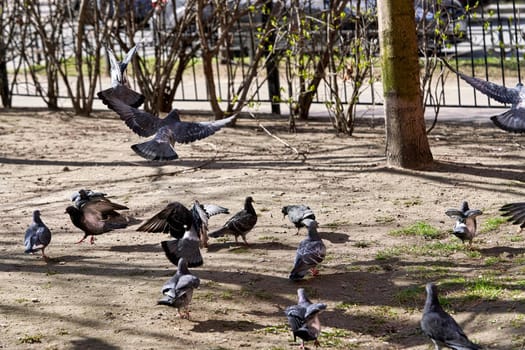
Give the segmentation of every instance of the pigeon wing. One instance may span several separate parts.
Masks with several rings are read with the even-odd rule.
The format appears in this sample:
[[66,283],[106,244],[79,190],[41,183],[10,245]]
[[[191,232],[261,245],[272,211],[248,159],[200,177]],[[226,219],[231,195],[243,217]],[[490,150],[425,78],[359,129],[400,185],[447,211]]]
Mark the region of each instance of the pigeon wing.
[[295,332],[305,325],[305,318],[306,308],[300,305],[294,305],[287,307],[285,310],[285,315],[287,316],[288,322],[293,333],[294,332]]
[[477,90],[491,98],[499,102],[504,103],[511,103],[515,104],[520,102],[520,95],[518,90],[514,88],[509,88],[490,82],[477,78],[468,76],[455,70],[447,61],[443,60],[443,63],[451,70],[462,78],[466,82]]
[[125,103],[112,94],[108,96],[99,91],[98,95],[102,102],[119,115],[120,119],[124,121],[131,130],[140,136],[147,137],[154,135],[161,125],[162,121],[161,119],[147,112],[140,110]]
[[516,225],[520,225],[521,228],[525,228],[525,202],[519,202],[515,203],[511,203],[503,205],[500,209],[503,216],[508,217],[511,222]]
[[185,274],[180,277],[177,282],[175,286],[175,290],[176,292],[175,297],[179,297],[183,294],[187,293],[187,291],[192,290],[199,287],[200,283],[200,279],[197,277],[191,274]]
[[178,262],[181,257],[185,258],[188,262],[188,267],[197,267],[203,265],[203,259],[199,247],[199,241],[182,239],[174,239],[176,240],[164,241],[161,242],[162,247],[169,261],[173,263],[174,265],[178,265]]
[[521,108],[516,109],[511,109],[501,114],[490,118],[496,126],[506,131],[510,132],[521,133],[525,133],[525,109]]
[[459,219],[464,219],[465,215],[464,214],[461,210],[455,209],[447,209],[445,213],[446,215],[452,218]]
[[210,204],[203,204],[202,206],[208,217],[210,217],[219,214],[229,214],[229,209],[226,208],[218,205]]
[[148,232],[157,232],[170,233],[175,238],[182,238],[185,231],[185,227],[189,227],[192,223],[192,214],[186,207],[179,202],[173,202],[168,204],[165,208],[148,220],[137,229],[137,231]]
[[255,225],[258,217],[251,214],[244,209],[236,214],[227,221],[224,226],[233,231],[240,234],[246,232],[250,231]]
[[173,133],[173,138],[175,142],[182,143],[188,143],[205,138],[212,135],[224,126],[230,123],[236,116],[231,116],[231,117],[216,121],[210,122],[172,122],[169,126]]

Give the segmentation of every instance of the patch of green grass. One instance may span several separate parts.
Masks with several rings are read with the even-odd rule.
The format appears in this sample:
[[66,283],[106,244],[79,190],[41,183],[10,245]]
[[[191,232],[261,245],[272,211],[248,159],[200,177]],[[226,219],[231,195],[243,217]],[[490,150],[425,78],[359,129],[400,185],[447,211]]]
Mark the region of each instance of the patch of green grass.
[[441,285],[450,287],[444,287],[444,289],[451,289],[455,287],[460,286],[459,290],[454,293],[457,297],[463,298],[467,300],[485,300],[490,301],[497,300],[505,290],[503,284],[492,276],[488,275],[480,276],[473,279],[467,279],[460,277],[446,280]]
[[436,228],[427,223],[423,222],[417,222],[405,228],[390,231],[389,235],[396,236],[421,236],[428,239],[437,239],[443,237],[443,233]]
[[391,247],[393,248],[389,248],[382,250],[378,251],[376,254],[375,259],[380,261],[384,260],[388,260],[401,255],[402,253],[400,249],[395,247]]
[[425,288],[422,286],[413,286],[406,288],[399,291],[393,296],[396,302],[402,305],[406,305],[415,306],[421,304],[422,300],[424,300],[425,296]]
[[348,330],[337,328],[329,327],[331,328],[326,328],[322,329],[319,339],[322,343],[322,346],[325,347],[340,346],[344,345],[344,339],[348,338],[352,334]]
[[395,218],[391,216],[380,216],[375,218],[375,222],[381,224],[386,224],[391,223],[395,221]]
[[251,252],[251,250],[244,246],[238,246],[231,248],[230,251],[235,254],[243,254]]
[[354,247],[361,248],[366,248],[370,247],[371,243],[367,241],[358,241],[353,244]]
[[442,257],[447,257],[458,252],[462,252],[471,258],[476,258],[481,256],[481,252],[469,250],[464,244],[459,241],[444,242],[438,241],[436,242],[430,242],[425,244],[401,245],[384,249],[377,252],[375,259],[378,260],[387,260],[404,255],[417,256]]
[[487,257],[484,262],[486,266],[491,266],[496,265],[501,262],[503,261],[503,259],[499,257],[491,256],[489,257]]
[[280,323],[282,324],[277,324],[279,325],[265,327],[257,331],[257,332],[261,332],[264,334],[281,334],[290,332],[289,326],[285,323]]
[[522,242],[525,238],[521,235],[514,235],[509,238],[509,240],[512,242]]
[[512,327],[516,329],[523,328],[521,327],[525,326],[525,316],[522,314],[517,314],[516,317],[509,322],[511,326]]
[[477,299],[490,300],[496,300],[503,292],[504,288],[491,277],[481,276],[474,280],[475,281],[470,281],[467,286],[467,290],[469,298]]
[[409,207],[419,205],[423,203],[419,197],[414,197],[416,198],[409,199],[404,201],[403,204],[405,207]]
[[222,299],[227,300],[233,300],[233,295],[231,291],[223,291],[220,296]]
[[29,299],[23,298],[19,298],[15,299],[15,302],[20,304],[22,303],[29,302]]
[[341,303],[336,304],[335,309],[343,310],[345,311],[355,306],[355,304],[347,303],[349,302],[339,302]]
[[18,338],[19,344],[30,344],[41,343],[44,336],[42,334],[38,333],[39,334],[30,335],[26,335],[22,337]]
[[486,233],[497,230],[501,225],[507,222],[507,219],[503,217],[494,217],[486,219],[482,222],[482,223],[481,227],[479,231],[481,233]]
[[423,282],[426,282],[432,280],[438,280],[444,277],[450,276],[450,269],[445,267],[428,265],[424,265],[420,266],[410,266],[405,269],[412,277],[417,279]]

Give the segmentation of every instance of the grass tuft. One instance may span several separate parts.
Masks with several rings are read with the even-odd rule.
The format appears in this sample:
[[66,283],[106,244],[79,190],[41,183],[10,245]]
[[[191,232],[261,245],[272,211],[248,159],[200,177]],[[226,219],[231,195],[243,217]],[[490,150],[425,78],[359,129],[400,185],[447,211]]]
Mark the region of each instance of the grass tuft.
[[427,239],[438,239],[443,237],[444,233],[427,223],[423,222],[417,222],[407,227],[391,231],[389,235],[396,236],[421,236]]
[[503,217],[494,217],[484,220],[479,231],[481,233],[486,233],[497,230],[501,225],[507,222],[507,219]]

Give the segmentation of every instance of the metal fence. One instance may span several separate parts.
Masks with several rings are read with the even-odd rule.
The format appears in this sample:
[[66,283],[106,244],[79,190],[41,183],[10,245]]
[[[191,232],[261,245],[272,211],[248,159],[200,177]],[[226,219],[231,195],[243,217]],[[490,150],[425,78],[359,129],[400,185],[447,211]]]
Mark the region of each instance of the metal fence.
[[[506,85],[513,86],[522,80],[520,71],[523,58],[525,34],[525,17],[522,21],[525,4],[515,0],[486,2],[473,9],[467,5],[459,26],[463,26],[464,35],[456,40],[450,40],[438,49],[438,55],[447,59],[467,74]],[[43,61],[40,38],[35,35],[25,49],[28,59],[22,60],[15,54],[4,55],[9,85],[14,98],[29,96],[41,96],[39,89],[56,89],[58,98],[68,98],[70,94],[58,80],[53,87],[44,82],[37,86],[28,66],[39,66]],[[479,94],[452,74],[445,74],[444,79],[440,80],[444,95],[440,105],[447,107],[492,107],[501,105]],[[173,98],[175,102],[180,101],[196,101],[205,102],[209,100],[210,95],[203,77],[202,66],[199,65],[199,51],[197,47],[193,61],[185,70]],[[256,34],[260,24],[251,17],[250,21],[240,21],[237,27],[233,28],[231,47],[235,51],[237,69],[243,77],[242,63],[252,58],[254,45],[258,45]],[[144,45],[140,53],[144,58],[152,54],[155,43],[156,27],[150,21],[145,27],[135,33],[136,41],[143,41]],[[371,79],[359,97],[359,104],[382,104],[382,87],[379,79]],[[260,70],[260,76],[255,79],[253,96],[251,102],[255,104],[268,104],[272,103],[264,70]],[[224,60],[229,59],[220,55],[217,59],[217,98],[225,102],[232,96],[227,94],[231,82],[222,74],[226,69]],[[319,86],[313,103],[323,104],[330,100],[333,90],[328,79]],[[287,78],[286,60],[282,59],[278,63],[280,82],[285,82]],[[97,81],[100,89],[109,84],[108,71],[99,71],[100,77]],[[74,45],[74,33],[69,33],[64,27],[64,45]],[[344,83],[339,87],[343,102],[347,102],[349,87]],[[41,14],[45,17],[47,2],[37,2]],[[86,35],[96,35],[94,27],[86,27]],[[365,6],[375,7],[375,2],[362,0]],[[340,35],[345,36],[353,29],[343,28]],[[316,37],[316,44],[322,45],[322,38]],[[279,86],[280,90],[285,91],[287,86]],[[379,75],[373,68],[370,74]],[[0,44],[11,48],[0,40]]]

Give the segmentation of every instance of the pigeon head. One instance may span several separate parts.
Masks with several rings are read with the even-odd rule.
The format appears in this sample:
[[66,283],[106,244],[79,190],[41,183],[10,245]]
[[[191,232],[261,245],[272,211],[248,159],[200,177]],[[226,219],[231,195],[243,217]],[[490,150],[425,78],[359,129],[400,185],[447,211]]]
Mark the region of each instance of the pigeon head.
[[188,263],[186,259],[182,257],[181,257],[178,262],[177,267],[177,272],[183,274],[189,274],[188,265]]
[[248,203],[254,203],[254,201],[252,197],[251,196],[247,196],[249,197],[246,197],[245,202]]
[[76,191],[72,193],[70,197],[70,200],[74,202],[75,201],[79,198],[81,197],[81,195],[79,191]]
[[304,219],[303,222],[305,226],[309,229],[314,229],[318,228],[318,224],[316,220],[308,219]]
[[33,213],[33,217],[35,218],[39,218],[41,214],[40,211],[41,210],[34,210]]
[[431,310],[435,311],[441,308],[438,297],[438,290],[436,284],[432,282],[430,282],[426,284],[425,288],[427,295],[424,308],[425,311],[429,311]]
[[65,211],[65,213],[70,214],[76,214],[78,211],[78,209],[73,206],[68,206]]
[[298,303],[300,304],[306,302],[310,302],[310,301],[306,295],[305,289],[303,288],[298,288],[297,291],[298,299]]
[[461,211],[464,213],[469,210],[469,206],[467,201],[463,201],[461,208]]

